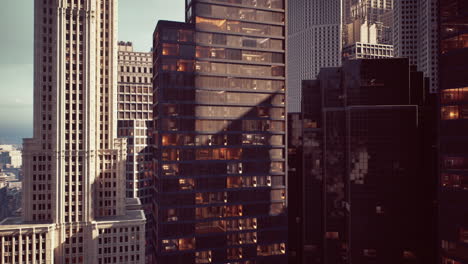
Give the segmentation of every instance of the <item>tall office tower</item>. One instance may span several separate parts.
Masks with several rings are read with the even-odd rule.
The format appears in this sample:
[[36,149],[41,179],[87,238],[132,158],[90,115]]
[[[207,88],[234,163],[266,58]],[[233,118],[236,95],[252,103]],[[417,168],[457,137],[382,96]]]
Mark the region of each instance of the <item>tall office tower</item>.
[[288,2],[288,55],[287,59],[288,65],[287,69],[288,83],[288,112],[301,112],[301,82],[305,79],[315,79],[321,67],[336,67],[341,65],[342,57],[342,16],[343,18],[342,0],[331,0],[327,1],[319,0],[296,0]]
[[303,227],[304,257],[301,263],[321,263],[325,264],[348,263],[435,263],[436,242],[435,221],[436,152],[433,147],[436,141],[435,124],[435,96],[428,93],[423,73],[411,70],[407,59],[376,59],[372,60],[354,60],[345,62],[343,67],[322,69],[317,80],[304,81],[303,100],[303,187],[304,199],[298,206],[304,208],[303,219],[298,223]]
[[392,23],[392,19],[389,19],[389,15],[393,14],[393,0],[344,0],[345,9],[344,16],[345,29],[343,34],[346,36],[345,41],[348,44],[353,44],[354,42],[365,41],[372,41],[381,44],[386,44],[391,45],[393,39],[391,34],[393,25]]
[[344,0],[344,16],[343,20],[344,24],[343,35],[344,42],[343,51],[343,59],[360,59],[364,58],[368,59],[381,58],[389,58],[393,57],[392,35],[393,21],[391,18],[393,13],[393,0]]
[[439,83],[438,78],[438,22],[437,10],[438,10],[437,0],[409,0],[405,1],[395,1],[394,6],[394,28],[393,32],[394,52],[395,57],[402,57],[409,58],[412,65],[417,65],[418,69],[424,73],[430,80],[431,92],[437,92]]
[[[118,137],[127,139],[126,178],[126,194],[127,198],[139,198],[143,206],[147,220],[146,225],[146,249],[152,242],[152,228],[154,225],[151,214],[152,210],[152,193],[153,189],[152,180],[152,151],[150,146],[152,122],[153,117],[152,106],[153,101],[152,96],[153,92],[152,85],[152,52],[137,52],[133,50],[133,46],[131,42],[118,42],[118,63],[118,110],[117,117]],[[146,251],[147,258],[151,257],[150,251]],[[147,263],[151,263],[152,259],[147,259]]]
[[285,0],[255,1],[200,1],[187,1],[187,23],[160,21],[154,33],[154,102],[155,186],[155,212],[157,224],[155,232],[157,259],[159,264],[172,263],[287,263],[286,250],[287,231],[285,153]]
[[4,222],[0,227],[2,263],[20,263],[24,262],[49,263],[144,263],[144,247],[145,217],[139,206],[139,199],[125,199],[125,171],[126,141],[117,137],[117,40],[117,1],[109,0],[56,1],[48,0],[37,0],[35,4],[35,34],[34,131],[33,138],[24,140],[23,220],[11,219]]
[[468,107],[466,101],[468,97],[468,0],[440,0],[440,7],[440,102],[441,106],[440,119],[440,176],[439,199],[439,212],[440,264],[468,264],[468,238],[468,210],[466,203],[468,196],[467,174],[468,164],[467,152],[468,140],[467,135],[468,131],[467,112]]

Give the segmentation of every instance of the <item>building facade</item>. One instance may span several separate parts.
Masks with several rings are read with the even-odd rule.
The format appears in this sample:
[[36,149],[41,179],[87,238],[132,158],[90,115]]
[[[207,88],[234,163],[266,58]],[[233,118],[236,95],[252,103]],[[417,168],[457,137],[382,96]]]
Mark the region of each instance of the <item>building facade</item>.
[[16,149],[14,146],[10,145],[0,145],[0,168],[4,167],[15,168],[21,168],[22,164],[22,154],[21,150]]
[[155,231],[157,259],[158,263],[285,263],[287,238],[285,148],[285,4],[283,0],[267,1],[193,1],[187,1],[187,23],[160,21],[154,33],[154,103],[155,194],[155,211],[157,226]]
[[[127,153],[125,169],[126,171],[126,198],[139,198],[143,206],[147,220],[146,227],[146,248],[150,248],[152,241],[151,230],[154,224],[151,215],[153,183],[151,173],[152,169],[151,132],[153,115],[152,108],[153,99],[152,84],[152,72],[153,68],[151,52],[138,52],[134,51],[132,43],[120,41],[118,44],[118,82],[117,100],[118,108],[117,118],[118,138],[126,138],[127,142]],[[147,263],[151,263],[151,253],[147,251]]]
[[288,204],[292,205],[288,207],[288,263],[292,264],[301,263],[303,256],[303,230],[301,225],[298,224],[302,221],[304,211],[301,207],[303,194],[302,181],[302,132],[302,113],[288,113],[288,128],[287,132],[288,142],[287,163],[288,175],[288,188],[290,191],[288,194]]
[[354,59],[366,59],[389,58],[393,57],[393,39],[392,35],[393,25],[393,20],[388,18],[393,17],[393,0],[343,0],[344,8],[343,17],[343,60]]
[[343,48],[343,60],[354,59],[374,59],[393,58],[393,45],[377,44],[372,44],[361,42],[357,42],[349,46]]
[[468,231],[468,210],[465,202],[468,197],[467,176],[466,172],[468,168],[466,147],[468,143],[467,133],[468,129],[467,117],[465,109],[467,109],[468,81],[467,71],[468,67],[468,1],[462,0],[440,0],[440,66],[439,70],[440,76],[440,124],[439,128],[440,168],[439,191],[439,237],[440,255],[439,264],[463,264],[468,263]]
[[344,18],[344,38],[345,42],[344,47],[352,45],[356,42],[363,42],[371,44],[377,44],[392,45],[392,33],[393,23],[392,19],[388,19],[393,15],[393,0],[343,0],[344,10],[343,14]]
[[288,7],[287,11],[288,15],[288,55],[287,60],[288,66],[287,70],[288,82],[288,112],[301,112],[301,86],[302,80],[309,79],[315,79],[321,68],[328,67],[337,67],[341,65],[342,57],[343,35],[343,0],[337,0],[323,1],[319,0],[296,0],[288,2]]
[[304,249],[302,263],[323,263],[327,264],[346,263],[435,263],[436,251],[435,215],[436,153],[434,146],[436,141],[435,124],[435,96],[429,94],[423,74],[410,68],[407,59],[348,60],[342,67],[322,69],[317,80],[303,81],[303,184],[303,200],[297,205],[303,209],[302,218],[298,225],[302,229]]
[[152,110],[152,52],[134,52],[132,42],[119,42],[118,93],[118,126],[118,136],[127,139],[126,180],[126,194],[127,198],[139,198],[143,204],[147,205],[151,204],[151,196],[152,186],[150,174],[152,162],[152,154],[150,150],[150,140],[153,115]]
[[439,83],[438,76],[438,0],[409,0],[407,1],[395,1],[394,6],[394,26],[393,35],[394,53],[395,57],[400,57],[409,58],[411,65],[417,65],[418,69],[424,73],[430,80],[431,92],[437,92]]
[[388,58],[393,57],[392,35],[393,27],[393,0],[332,0],[328,1],[316,0],[295,0],[288,3],[288,69],[288,113],[301,112],[301,90],[302,80],[310,80],[316,78],[321,68],[334,67],[340,66],[343,60],[366,58]]
[[[42,0],[35,1],[34,14],[35,23],[34,32],[35,43],[34,50],[34,129],[33,138],[24,140],[23,162],[24,166],[22,220],[9,220],[0,226],[0,237],[9,243],[2,244],[3,263],[18,263],[34,257],[30,254],[40,254],[39,263],[144,263],[144,248],[145,218],[138,199],[125,199],[125,178],[126,140],[117,138],[117,0],[64,0],[58,1]],[[27,253],[33,243],[43,243],[39,253]],[[11,245],[14,240],[25,247]]]

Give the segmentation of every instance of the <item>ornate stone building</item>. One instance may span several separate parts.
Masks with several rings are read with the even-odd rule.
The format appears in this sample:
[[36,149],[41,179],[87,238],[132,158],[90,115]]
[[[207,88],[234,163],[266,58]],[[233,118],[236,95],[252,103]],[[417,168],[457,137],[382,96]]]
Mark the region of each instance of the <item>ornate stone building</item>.
[[126,199],[125,194],[125,163],[127,148],[126,140],[117,137],[117,0],[36,0],[35,4],[34,91],[34,138],[24,140],[23,219],[8,219],[0,226],[1,248],[1,263],[99,263],[144,263],[144,248],[145,218],[138,199]]

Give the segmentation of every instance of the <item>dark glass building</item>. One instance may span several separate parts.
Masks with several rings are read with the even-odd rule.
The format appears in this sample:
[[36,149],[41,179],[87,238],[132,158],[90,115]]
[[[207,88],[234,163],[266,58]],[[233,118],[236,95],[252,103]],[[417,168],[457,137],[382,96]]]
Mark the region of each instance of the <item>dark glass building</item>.
[[468,0],[440,0],[440,52],[439,56],[440,64],[440,133],[440,168],[439,191],[439,229],[440,263],[447,264],[468,264],[468,129]]
[[296,205],[301,205],[303,196],[302,187],[302,117],[302,113],[288,113],[288,128],[287,132],[288,138],[288,156],[287,160],[288,178],[288,183],[287,185],[290,192],[288,192],[288,202],[291,206],[288,207],[288,263],[293,264],[300,263],[302,251],[302,229],[301,225],[303,209]]
[[342,67],[322,69],[317,80],[303,81],[303,184],[303,200],[299,206],[304,209],[302,222],[298,224],[303,228],[303,250],[301,263],[337,264],[342,263],[377,264],[412,263],[435,263],[436,256],[435,209],[436,184],[435,117],[435,97],[428,93],[428,84],[423,75],[410,67],[407,59],[348,60]]
[[285,113],[285,17],[283,0],[245,1],[238,0],[196,1],[187,1],[187,23],[160,21],[154,33],[154,72],[153,76],[154,94],[154,122],[155,194],[154,201],[156,253],[156,260],[158,264],[193,263],[285,263],[287,235],[285,149],[286,122]]

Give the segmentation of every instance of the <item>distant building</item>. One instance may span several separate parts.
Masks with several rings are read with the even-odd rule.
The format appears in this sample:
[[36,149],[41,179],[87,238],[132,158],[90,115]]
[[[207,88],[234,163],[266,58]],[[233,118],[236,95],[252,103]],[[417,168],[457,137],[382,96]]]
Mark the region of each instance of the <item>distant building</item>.
[[344,30],[345,42],[344,47],[351,45],[357,42],[362,42],[370,44],[377,44],[392,45],[393,40],[392,37],[393,21],[391,17],[393,13],[393,4],[394,0],[343,0],[343,4],[344,8],[343,12],[345,29]]
[[[152,108],[153,100],[152,77],[152,52],[137,52],[133,50],[133,46],[131,42],[119,42],[118,45],[118,84],[117,101],[118,109],[117,113],[118,119],[117,123],[118,137],[127,138],[126,179],[126,194],[127,198],[139,198],[144,208],[147,220],[146,229],[146,239],[147,245],[151,243],[151,233],[154,225],[151,215],[151,208],[153,193],[153,187],[151,174],[152,168],[152,152],[150,146],[150,142],[153,114]],[[146,262],[152,262],[148,258]]]
[[356,60],[345,62],[343,67],[322,69],[317,80],[303,82],[303,143],[303,180],[302,184],[303,196],[295,205],[304,210],[296,224],[302,229],[303,253],[302,263],[336,264],[341,263],[376,263],[383,264],[406,263],[435,263],[436,255],[435,211],[436,162],[435,141],[435,96],[429,94],[427,84],[422,73],[410,68],[407,59],[376,59],[372,60]]
[[340,66],[343,60],[366,58],[388,58],[393,56],[392,36],[393,28],[393,0],[296,0],[288,2],[288,53],[287,57],[288,65],[287,69],[288,83],[288,113],[301,112],[301,88],[302,80],[308,80],[316,78],[321,68]]
[[440,79],[440,124],[439,128],[440,134],[439,144],[440,152],[439,206],[439,264],[468,264],[468,173],[468,59],[468,0],[439,0],[440,12],[440,48],[439,55],[440,63],[439,67]]
[[118,99],[118,137],[127,138],[126,182],[127,196],[129,198],[139,197],[143,204],[151,204],[151,177],[147,174],[151,171],[152,157],[151,151],[149,148],[150,131],[153,117],[152,108],[153,99],[152,94],[152,52],[134,52],[131,42],[119,42]]
[[344,10],[343,14],[344,28],[343,33],[344,37],[343,56],[343,60],[354,59],[368,59],[389,58],[393,57],[392,33],[393,27],[393,20],[389,19],[393,13],[393,0],[362,0],[358,1],[352,0],[344,0]]
[[393,50],[393,45],[377,44],[372,44],[360,42],[357,42],[353,44],[344,48],[343,49],[343,59],[377,59],[390,58],[394,57]]
[[21,168],[22,164],[22,152],[11,145],[0,145],[0,166],[2,166],[10,168]]
[[328,67],[337,67],[341,65],[342,57],[343,31],[343,15],[342,0],[294,0],[288,2],[287,14],[288,20],[288,48],[287,61],[288,65],[287,70],[288,81],[287,85],[288,89],[288,112],[301,112],[301,86],[302,80],[309,79],[315,79],[321,68]]
[[439,83],[438,76],[438,12],[438,0],[400,0],[394,2],[394,26],[393,35],[394,53],[395,57],[399,57],[408,58],[411,65],[416,65],[419,71],[423,72],[425,76],[429,78],[430,82],[431,92],[437,92]]
[[0,151],[4,152],[2,151],[6,151],[5,152],[16,150],[17,149],[13,146],[15,145],[0,145]]
[[21,182],[15,180],[13,181],[3,181],[0,175],[0,202],[3,206],[0,206],[0,221],[8,217],[19,217],[18,212],[21,208],[21,204],[22,200],[21,199],[22,189]]

